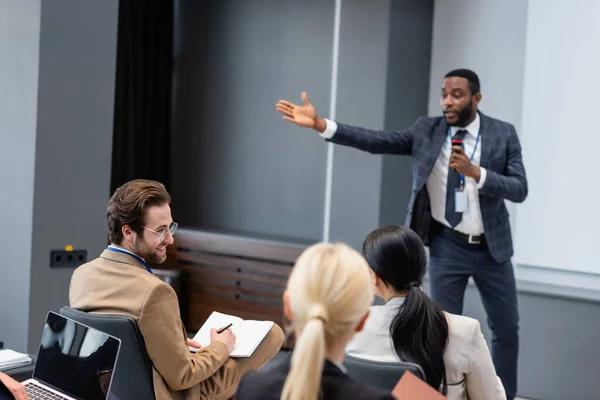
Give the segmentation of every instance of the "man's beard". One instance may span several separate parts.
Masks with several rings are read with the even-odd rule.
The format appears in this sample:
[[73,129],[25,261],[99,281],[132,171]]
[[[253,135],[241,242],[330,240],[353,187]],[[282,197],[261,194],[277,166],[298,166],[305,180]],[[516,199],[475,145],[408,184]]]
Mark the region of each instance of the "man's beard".
[[159,255],[155,254],[153,250],[148,250],[143,240],[142,241],[139,237],[135,239],[134,246],[135,254],[141,257],[145,260],[156,264],[160,264],[166,260],[166,258],[162,258]]
[[472,118],[473,114],[473,103],[472,98],[467,107],[462,110],[458,115],[458,117],[457,121],[453,126],[465,127],[466,123]]

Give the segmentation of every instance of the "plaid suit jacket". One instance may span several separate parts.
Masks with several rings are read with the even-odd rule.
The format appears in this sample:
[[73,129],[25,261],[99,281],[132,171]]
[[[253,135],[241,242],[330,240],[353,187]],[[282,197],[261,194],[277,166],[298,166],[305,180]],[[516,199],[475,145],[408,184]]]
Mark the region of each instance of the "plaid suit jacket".
[[[514,254],[508,212],[503,199],[519,203],[524,201],[528,193],[528,187],[525,169],[523,164],[520,141],[513,125],[487,116],[479,112],[481,121],[480,132],[482,141],[480,166],[487,170],[486,184],[478,191],[485,235],[492,257],[499,263],[508,260]],[[328,140],[338,144],[352,147],[375,154],[395,154],[412,156],[413,185],[405,224],[415,230],[427,245],[429,241],[431,214],[428,195],[425,185],[429,175],[440,152],[448,131],[448,126],[444,117],[420,117],[412,127],[392,132],[372,130],[338,123],[336,134]]]

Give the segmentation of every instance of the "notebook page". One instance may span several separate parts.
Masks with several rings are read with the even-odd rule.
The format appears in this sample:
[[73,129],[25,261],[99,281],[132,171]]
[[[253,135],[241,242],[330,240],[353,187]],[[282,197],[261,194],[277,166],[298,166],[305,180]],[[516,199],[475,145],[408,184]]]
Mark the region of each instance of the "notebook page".
[[266,336],[274,324],[274,321],[255,321],[247,320],[242,323],[238,333],[234,332],[236,335],[236,345],[231,354],[231,357],[250,357],[254,351]]
[[[214,311],[205,322],[193,338],[196,341],[204,347],[208,346],[210,343],[210,332],[211,328],[220,329],[230,323],[233,323],[232,327],[230,328],[237,337],[239,332],[240,327],[243,322],[241,318],[226,314],[221,313]],[[190,347],[191,352],[199,350],[197,349]]]

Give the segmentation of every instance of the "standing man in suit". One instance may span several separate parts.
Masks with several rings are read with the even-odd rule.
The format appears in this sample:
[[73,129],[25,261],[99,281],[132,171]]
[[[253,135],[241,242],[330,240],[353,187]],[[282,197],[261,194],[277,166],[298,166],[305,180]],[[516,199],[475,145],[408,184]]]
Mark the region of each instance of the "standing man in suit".
[[481,98],[479,78],[472,70],[458,69],[445,74],[441,90],[441,106],[444,117],[420,117],[412,127],[391,132],[377,131],[338,123],[319,117],[306,95],[302,93],[303,105],[297,105],[285,100],[278,101],[276,109],[283,114],[283,119],[303,127],[312,128],[328,141],[377,154],[412,155],[413,187],[406,224],[415,230],[430,249],[431,295],[450,313],[462,314],[464,294],[468,280],[471,275],[480,292],[488,317],[488,323],[493,333],[492,351],[495,368],[504,385],[509,399],[516,396],[518,347],[518,311],[515,279],[511,259],[513,248],[508,214],[504,201],[523,202],[528,194],[526,175],[519,141],[514,125],[483,115],[477,108]]
[[199,344],[187,338],[186,330],[181,321],[177,295],[171,286],[154,276],[147,261],[159,264],[167,260],[166,247],[172,244],[177,225],[171,218],[170,196],[161,183],[147,180],[133,180],[116,189],[108,204],[107,214],[109,239],[111,244],[98,258],[77,268],[72,276],[69,292],[70,306],[87,312],[128,315],[136,321],[143,337],[148,355],[153,365],[153,380],[155,396],[159,400],[190,399],[228,399],[233,396],[242,377],[248,371],[258,369],[278,352],[283,342],[283,332],[278,325],[273,326],[251,357],[232,359],[230,355],[237,339],[230,328],[219,334],[214,328],[210,333],[210,344],[191,354],[188,346],[199,348]]

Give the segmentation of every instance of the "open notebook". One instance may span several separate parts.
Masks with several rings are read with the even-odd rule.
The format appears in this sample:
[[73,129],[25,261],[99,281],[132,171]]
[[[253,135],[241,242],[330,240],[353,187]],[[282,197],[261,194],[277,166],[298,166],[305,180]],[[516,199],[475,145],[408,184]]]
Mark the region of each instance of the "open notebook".
[[[254,351],[266,336],[274,324],[274,321],[262,321],[244,320],[238,317],[213,311],[213,312],[193,338],[204,347],[210,345],[210,332],[211,328],[219,329],[231,323],[233,324],[231,328],[236,337],[236,344],[230,356],[239,358],[246,357],[250,357]],[[190,350],[196,352],[198,349],[190,347]]]

